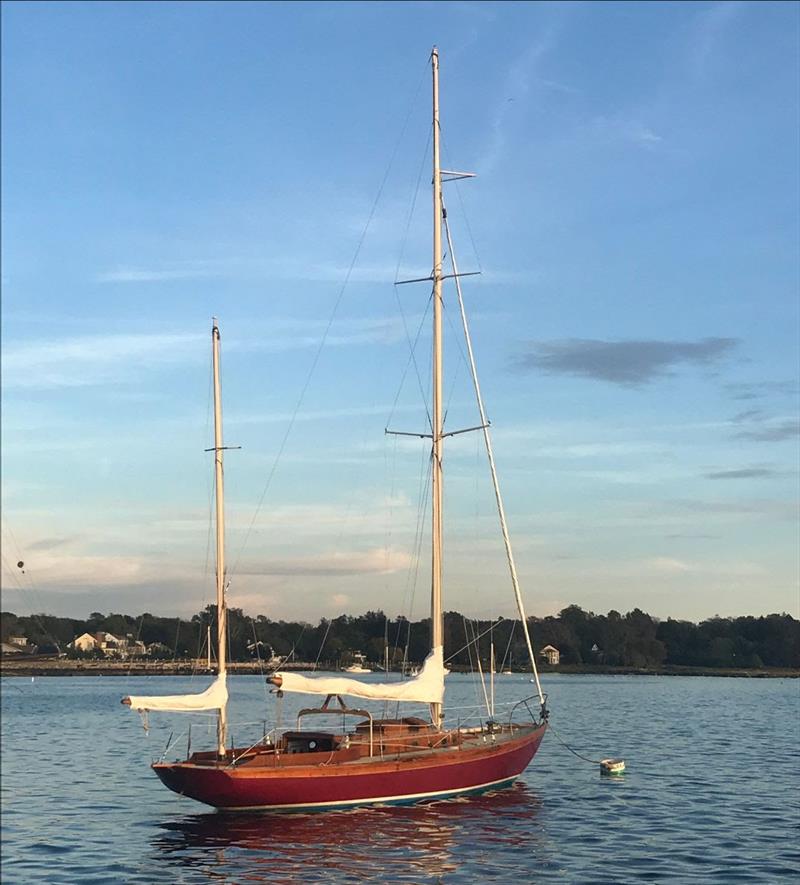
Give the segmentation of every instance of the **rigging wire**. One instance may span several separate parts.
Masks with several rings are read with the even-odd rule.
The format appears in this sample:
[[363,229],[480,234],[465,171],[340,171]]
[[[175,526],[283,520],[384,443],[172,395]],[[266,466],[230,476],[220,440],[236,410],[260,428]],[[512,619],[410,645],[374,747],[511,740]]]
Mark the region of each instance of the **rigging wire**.
[[[126,676],[126,689],[130,684],[130,680],[132,672],[133,664],[133,658],[130,656],[128,670]],[[139,620],[139,624],[136,635],[136,642],[140,641],[144,618],[144,613],[141,614]]]
[[[469,220],[469,215],[466,210],[466,206],[461,191],[459,179],[455,179],[451,182],[454,186],[461,210],[461,217],[463,218],[472,246],[478,269],[482,275],[483,270],[477,246]],[[442,151],[449,169],[454,169],[459,167],[453,165],[443,132],[439,134]]]
[[516,619],[510,623],[512,624],[511,629],[509,633],[509,638],[507,643],[505,652],[502,660],[500,670],[505,669],[506,661],[508,659],[512,641],[516,627]]
[[443,298],[443,313],[444,313],[452,333],[452,337],[450,340],[455,343],[460,357],[460,364],[459,368],[462,366],[467,367],[468,363],[466,355],[462,347],[459,334],[458,333],[462,330],[457,330]]
[[444,662],[446,664],[450,662],[461,653],[469,648],[470,642],[476,642],[479,640],[502,622],[508,620],[500,616],[496,621],[492,622],[490,626],[477,635],[475,638],[447,657]]
[[321,655],[331,629],[332,624],[333,622],[331,618],[327,622],[327,627],[319,648],[318,653],[316,658],[312,669],[316,671]]
[[298,636],[287,655],[283,656],[278,664],[274,669],[274,671],[278,671],[295,653],[296,648],[302,638],[308,624],[303,624]]
[[[416,346],[433,299],[433,290],[431,290],[427,306],[419,325],[415,339],[412,345],[408,329],[408,325],[399,292],[398,281],[400,266],[403,260],[406,242],[420,188],[423,169],[432,137],[432,128],[429,132],[427,144],[421,160],[414,192],[395,272],[395,279],[394,292],[410,352],[409,362],[413,363],[422,399],[426,412],[429,426],[432,426],[432,420],[424,387],[422,382],[416,357]],[[407,364],[401,379],[389,419],[390,421],[405,381],[409,366]]]
[[314,355],[289,422],[280,444],[278,452],[274,460],[252,518],[246,531],[244,539],[230,574],[235,573],[263,505],[292,430],[318,364],[346,289],[348,285],[376,211],[390,173],[412,114],[417,94],[422,82],[422,74],[414,96],[396,142],[367,219],[357,243],[352,259],[335,299],[333,307]]
[[428,131],[428,135],[426,145],[420,163],[416,183],[414,187],[412,199],[408,214],[405,228],[401,242],[401,246],[395,272],[395,285],[398,282],[400,269],[404,256],[408,235],[412,221],[419,192],[425,163],[428,157],[428,153],[431,143],[433,130],[431,126]]
[[[264,678],[265,672],[260,651],[260,642],[257,633],[254,619],[250,617],[253,634],[254,647],[256,651],[260,676]],[[265,709],[269,700],[269,692],[267,680],[261,677],[260,682],[264,691]]]
[[[408,570],[402,599],[401,612],[406,613],[407,621],[406,640],[401,668],[403,672],[407,666],[411,635],[411,619],[419,576],[422,546],[424,538],[426,519],[428,511],[427,503],[432,475],[432,460],[426,445],[421,445],[421,451],[416,524],[411,560]],[[399,643],[402,623],[398,622],[396,644],[399,648]]]
[[181,620],[179,616],[176,620],[177,620],[176,633],[173,651],[173,664],[177,658],[177,648],[179,639]]
[[[412,611],[418,578],[421,559],[421,552],[428,510],[426,505],[431,482],[432,464],[426,446],[422,446],[426,457],[421,459],[418,504],[412,562],[409,567],[403,598],[403,604],[401,610],[408,612],[409,619]],[[423,474],[423,469],[427,464],[427,471]]]
[[[28,566],[21,570],[26,583],[30,586],[26,587],[19,575],[11,566],[5,556],[1,557],[8,573],[15,584],[23,604],[27,594],[41,610],[41,616],[45,615],[44,609],[40,595],[36,588]],[[61,644],[57,637],[50,631],[38,613],[32,613],[30,616],[40,628],[44,636],[50,640],[60,652]],[[19,562],[22,562],[21,551],[10,525],[6,523],[5,527],[14,545]]]
[[505,547],[507,560],[522,628],[529,654],[530,663],[543,713],[545,715],[545,698],[542,690],[534,653],[527,625],[525,612],[505,517],[505,511],[496,474],[490,434],[479,384],[459,278],[455,257],[453,253],[451,230],[445,213],[443,219],[448,243],[450,247],[451,258],[466,347],[468,352],[473,385],[482,425],[485,445],[493,483],[498,514]]
[[[467,643],[465,647],[468,654],[471,674],[475,675],[476,671],[476,667],[473,661],[472,650],[474,645],[476,650],[476,656],[479,656],[479,649],[473,630],[471,639],[470,634],[470,625],[466,617],[462,615],[462,619],[465,636]],[[472,683],[475,696],[476,708],[481,709],[480,699],[477,682],[473,678]],[[486,691],[481,672],[480,680],[484,695],[486,696]],[[488,696],[486,698],[486,705],[488,710]],[[478,670],[480,670],[480,665],[478,661]],[[482,723],[482,715],[481,714],[480,719]]]
[[[412,344],[406,328],[406,336],[410,351],[408,360],[401,376],[400,382],[386,423],[387,429],[391,422],[408,373],[409,368],[413,363],[423,405],[425,409],[429,427],[432,427],[432,420],[426,391],[424,387],[416,358],[416,349],[421,333],[429,314],[432,303],[433,293],[431,292],[427,302],[426,308],[422,315],[414,340]],[[403,323],[406,327],[405,318],[403,314]]]
[[[389,493],[384,540],[385,562],[385,572],[384,589],[385,597],[389,598],[389,578],[391,567],[391,545],[393,541],[394,513],[395,489],[397,454],[397,436],[394,436],[391,463],[391,477],[389,477],[389,463],[387,445],[383,447],[384,461],[384,488],[388,485]],[[387,645],[388,643],[388,626],[387,628]]]

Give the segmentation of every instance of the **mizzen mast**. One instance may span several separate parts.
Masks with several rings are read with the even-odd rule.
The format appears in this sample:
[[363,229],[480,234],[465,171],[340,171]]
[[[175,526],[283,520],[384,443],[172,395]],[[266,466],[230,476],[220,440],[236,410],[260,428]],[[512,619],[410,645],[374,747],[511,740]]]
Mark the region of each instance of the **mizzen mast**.
[[[215,455],[216,539],[216,572],[218,640],[218,673],[221,678],[226,675],[227,643],[227,633],[225,595],[225,576],[224,541],[225,535],[224,512],[224,488],[222,418],[222,410],[220,384],[220,358],[219,354],[220,334],[216,318],[213,318],[212,339],[215,439],[214,451]],[[218,724],[217,733],[218,753],[221,758],[225,755],[225,749],[227,726],[227,714],[226,705],[218,709]]]

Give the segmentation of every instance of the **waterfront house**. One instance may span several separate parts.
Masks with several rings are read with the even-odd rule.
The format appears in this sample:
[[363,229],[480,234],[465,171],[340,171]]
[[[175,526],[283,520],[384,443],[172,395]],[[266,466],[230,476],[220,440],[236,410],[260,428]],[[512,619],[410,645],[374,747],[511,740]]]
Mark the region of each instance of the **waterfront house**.
[[144,644],[140,642],[133,642],[126,638],[121,638],[105,631],[99,631],[93,634],[87,632],[75,638],[68,647],[84,652],[98,649],[106,656],[113,657],[126,658],[132,654],[145,654]]
[[555,666],[559,665],[560,661],[560,651],[552,645],[548,645],[540,649],[539,656],[545,659],[548,664]]
[[83,652],[89,651],[95,649],[97,646],[95,636],[89,633],[85,633],[75,638],[70,644],[69,642],[68,647]]

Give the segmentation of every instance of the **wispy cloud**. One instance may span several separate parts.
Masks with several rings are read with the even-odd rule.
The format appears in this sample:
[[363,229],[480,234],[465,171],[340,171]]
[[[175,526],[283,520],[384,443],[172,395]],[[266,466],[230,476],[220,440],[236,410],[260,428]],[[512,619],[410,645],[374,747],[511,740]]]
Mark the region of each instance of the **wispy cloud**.
[[653,148],[664,140],[662,136],[640,120],[624,116],[596,116],[586,124],[585,129],[591,136],[593,141],[603,143],[627,142],[646,148]]
[[[386,417],[393,409],[394,413],[419,411],[419,409],[411,406],[392,406],[388,403],[383,405],[346,407],[334,409],[312,410],[304,410],[295,414],[291,412],[274,412],[249,414],[241,413],[229,414],[226,418],[226,425],[239,425],[284,424],[293,418],[299,422],[310,422],[336,419],[378,415]],[[323,457],[330,453],[327,449]]]
[[[125,284],[152,283],[225,277],[293,281],[342,283],[346,278],[355,283],[394,283],[397,267],[396,258],[378,256],[369,261],[365,260],[351,269],[347,264],[305,254],[291,254],[285,252],[267,256],[251,256],[236,254],[218,258],[200,258],[183,261],[166,261],[161,266],[149,267],[122,265],[98,273],[94,278],[96,282]],[[430,268],[414,267],[407,274],[416,278],[430,273]],[[400,223],[392,216],[393,229]],[[339,228],[347,222],[340,221]]]
[[557,92],[567,95],[577,95],[582,94],[580,90],[572,86],[551,79],[540,77],[536,77],[535,82],[539,85],[551,90]]
[[646,564],[649,568],[657,572],[673,574],[676,573],[686,573],[692,571],[692,566],[688,563],[675,558],[674,557],[655,557],[647,561]]
[[743,423],[756,420],[761,420],[764,416],[764,412],[760,409],[747,409],[736,414],[730,419],[732,423]]
[[737,345],[737,338],[707,338],[699,341],[669,341],[647,340],[609,341],[590,339],[570,339],[529,343],[529,351],[517,361],[518,368],[538,370],[550,374],[564,374],[604,381],[630,387],[641,386],[669,373],[670,369],[686,364],[709,365],[729,355]]
[[328,555],[302,556],[290,558],[274,559],[257,562],[243,563],[237,570],[242,575],[279,576],[297,575],[306,576],[327,576],[373,574],[388,574],[408,567],[411,561],[409,554],[404,551],[384,549],[375,549],[367,552],[349,552],[337,551]]
[[123,334],[90,336],[30,342],[5,348],[2,359],[4,384],[6,388],[50,388],[86,386],[107,383],[125,376],[131,365],[174,363],[185,359],[205,337],[195,334]]
[[694,29],[690,39],[690,66],[695,77],[705,77],[710,71],[714,57],[718,51],[719,45],[731,23],[743,12],[747,4],[741,0],[728,0],[728,2],[719,2],[707,7],[695,7],[698,11],[696,16]]
[[514,60],[507,70],[500,96],[496,104],[489,127],[489,141],[476,165],[478,172],[483,175],[490,173],[497,164],[505,148],[507,141],[507,132],[516,109],[527,97],[539,62],[555,45],[555,30],[549,26]]
[[[793,380],[780,381],[740,382],[726,384],[724,390],[735,400],[744,401],[759,400],[772,395],[798,396],[798,383]],[[734,417],[733,420],[744,420],[752,416],[752,410],[748,410]]]
[[[239,350],[258,350],[270,352],[280,352],[317,346],[321,342],[323,334],[327,333],[326,344],[333,347],[376,343],[391,344],[404,339],[407,327],[409,335],[414,335],[421,322],[422,314],[406,316],[405,326],[399,316],[372,317],[361,318],[357,317],[344,318],[334,321],[328,329],[326,320],[288,319],[265,322],[265,332],[248,340],[241,339],[229,340],[228,347]],[[428,330],[426,325],[420,333],[427,337]]]
[[[200,333],[176,333],[172,334],[114,334],[31,341],[5,347],[2,355],[3,383],[6,388],[65,388],[115,383],[128,377],[132,368],[180,363],[206,357],[202,346],[207,337]],[[318,347],[326,330],[326,321],[275,318],[264,325],[268,331],[257,336],[226,338],[226,351],[279,353]],[[406,333],[400,317],[348,318],[335,321],[327,331],[326,343],[330,348],[375,344],[392,344],[404,340]],[[409,333],[414,334],[422,315],[406,317]],[[421,334],[426,337],[429,331],[424,327]]]
[[719,499],[715,500],[687,499],[676,500],[666,506],[673,507],[678,511],[705,514],[713,514],[738,518],[743,517],[754,516],[758,518],[793,519],[797,519],[797,504],[793,501],[782,499],[751,499],[738,498],[734,499]]
[[165,269],[148,269],[128,267],[119,267],[113,270],[99,273],[94,279],[99,283],[132,283],[155,282],[205,278],[219,275],[218,271],[214,271],[207,267],[193,267]]
[[751,467],[745,468],[713,471],[704,474],[705,478],[713,480],[730,480],[760,478],[769,478],[779,476],[779,472],[771,468],[765,467]]
[[759,442],[775,442],[793,439],[800,436],[800,419],[792,418],[765,423],[759,427],[752,426],[746,429],[741,430],[734,434],[735,438]]
[[75,536],[64,536],[62,537],[51,537],[43,538],[34,542],[29,545],[28,549],[35,552],[44,551],[48,551],[59,548],[71,543],[75,540]]
[[668,534],[666,537],[670,540],[719,540],[720,536],[712,534],[697,532],[699,533],[678,533]]

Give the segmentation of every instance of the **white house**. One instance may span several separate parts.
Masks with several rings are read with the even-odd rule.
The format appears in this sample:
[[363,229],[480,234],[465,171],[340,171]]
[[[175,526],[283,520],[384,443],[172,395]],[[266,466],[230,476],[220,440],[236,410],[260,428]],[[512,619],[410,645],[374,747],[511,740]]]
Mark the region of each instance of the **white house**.
[[99,649],[105,655],[126,658],[130,653],[137,654],[145,654],[144,644],[140,642],[132,642],[125,638],[119,638],[110,633],[102,631],[93,634],[85,633],[73,640],[68,646],[83,652]]
[[68,646],[69,647],[84,652],[91,650],[97,647],[95,636],[89,633],[84,633],[73,640]]
[[116,656],[123,656],[127,647],[127,639],[117,637],[107,632],[102,631],[95,634],[96,647],[100,648],[105,654],[110,654]]
[[559,665],[560,661],[560,651],[552,645],[548,645],[540,649],[539,656],[544,658],[549,665]]

